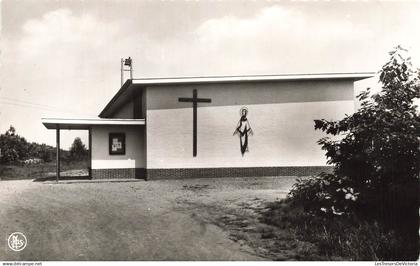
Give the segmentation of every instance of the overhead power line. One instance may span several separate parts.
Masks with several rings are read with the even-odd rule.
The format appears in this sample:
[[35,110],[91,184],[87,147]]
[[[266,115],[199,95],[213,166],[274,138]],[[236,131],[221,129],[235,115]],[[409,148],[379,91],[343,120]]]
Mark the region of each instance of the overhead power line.
[[73,110],[66,109],[54,106],[36,103],[31,102],[17,99],[13,99],[8,97],[0,97],[0,103],[10,105],[22,107],[32,108],[35,109],[51,111],[58,111],[71,114],[82,114],[96,116],[96,114],[85,113]]

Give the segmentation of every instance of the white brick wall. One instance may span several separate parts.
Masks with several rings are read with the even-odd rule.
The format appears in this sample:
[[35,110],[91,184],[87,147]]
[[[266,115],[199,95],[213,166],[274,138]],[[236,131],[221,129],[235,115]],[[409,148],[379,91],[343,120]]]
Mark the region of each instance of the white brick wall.
[[[144,144],[144,126],[96,126],[92,128],[92,169],[112,169],[135,168],[144,168],[146,162]],[[126,135],[126,155],[109,155],[109,132],[124,132]]]
[[249,137],[249,152],[242,156],[240,150],[239,137],[232,135],[240,118],[239,111],[242,105],[203,107],[198,107],[198,153],[196,158],[192,157],[192,108],[186,108],[162,110],[147,110],[147,168],[197,168],[220,167],[309,166],[317,166],[326,165],[324,153],[316,142],[325,135],[318,131],[314,131],[313,119],[338,119],[343,117],[345,113],[353,113],[354,104],[352,100],[342,101],[309,102],[299,103],[264,104],[246,105],[249,111],[248,118],[255,135]]

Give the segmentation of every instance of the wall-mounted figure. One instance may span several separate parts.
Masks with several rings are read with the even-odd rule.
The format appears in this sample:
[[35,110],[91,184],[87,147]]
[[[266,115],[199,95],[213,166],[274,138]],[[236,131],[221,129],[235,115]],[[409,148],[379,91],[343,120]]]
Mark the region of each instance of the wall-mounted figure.
[[241,153],[243,157],[245,153],[245,152],[249,152],[248,145],[248,137],[249,135],[253,135],[253,131],[247,118],[248,110],[245,106],[240,109],[240,113],[241,117],[239,121],[235,131],[234,131],[233,135],[238,134],[240,138],[240,143]]

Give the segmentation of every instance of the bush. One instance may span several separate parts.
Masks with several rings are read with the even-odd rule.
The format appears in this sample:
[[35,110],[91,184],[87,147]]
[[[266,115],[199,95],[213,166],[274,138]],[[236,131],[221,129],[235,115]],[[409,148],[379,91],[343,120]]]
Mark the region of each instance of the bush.
[[361,103],[361,109],[339,121],[315,120],[315,129],[321,130],[328,134],[339,137],[339,139],[323,138],[318,142],[326,152],[328,163],[334,166],[333,173],[298,181],[289,194],[289,202],[294,206],[302,206],[305,212],[328,219],[340,216],[352,217],[356,216],[370,224],[378,222],[380,227],[403,237],[407,243],[413,243],[409,248],[406,259],[418,259],[418,244],[419,170],[419,155],[420,117],[413,102],[420,97],[419,71],[412,70],[410,59],[404,56],[405,49],[398,47],[390,53],[391,57],[389,62],[385,64],[379,73],[382,86],[382,91],[371,96],[369,89],[357,96]]
[[305,212],[314,214],[341,215],[346,215],[352,212],[350,211],[355,208],[359,193],[355,192],[346,178],[340,178],[336,175],[328,173],[322,173],[318,176],[316,176],[305,179],[297,179],[297,182],[293,186],[289,194],[289,198],[292,205],[301,205]]

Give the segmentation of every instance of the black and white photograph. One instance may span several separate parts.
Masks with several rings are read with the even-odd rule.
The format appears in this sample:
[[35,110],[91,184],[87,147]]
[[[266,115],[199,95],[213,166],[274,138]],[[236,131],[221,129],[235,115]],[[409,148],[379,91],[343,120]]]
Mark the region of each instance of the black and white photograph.
[[134,262],[139,265],[156,261],[171,264],[182,261],[221,264],[227,261],[256,264],[271,262],[282,264],[293,261],[308,264],[323,262],[362,262],[372,265],[416,266],[419,259],[420,87],[420,1],[178,0],[1,0],[0,8],[0,262],[4,265],[42,266],[69,263],[109,264]]

